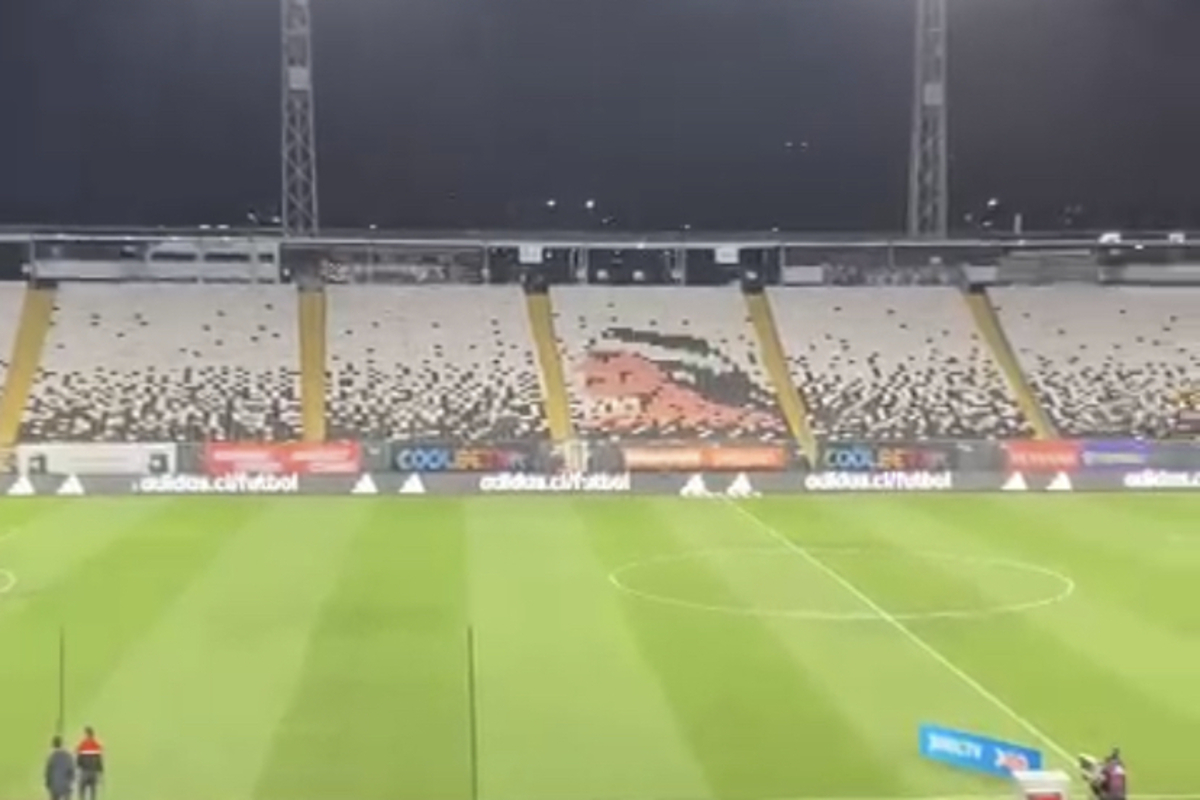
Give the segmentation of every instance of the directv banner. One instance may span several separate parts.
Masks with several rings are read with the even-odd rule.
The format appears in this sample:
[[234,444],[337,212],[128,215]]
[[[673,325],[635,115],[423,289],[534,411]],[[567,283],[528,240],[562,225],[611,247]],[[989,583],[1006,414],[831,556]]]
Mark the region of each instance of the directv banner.
[[174,472],[178,468],[177,446],[169,443],[146,444],[136,443],[49,443],[18,445],[16,449],[17,472],[26,475],[48,474],[53,475],[150,475]]
[[925,724],[919,728],[919,742],[920,754],[925,758],[958,768],[1009,779],[1014,771],[1037,771],[1042,769],[1043,757],[1039,751],[1025,746],[938,726]]
[[679,496],[684,498],[782,496],[812,493],[849,495],[867,493],[935,493],[1150,492],[1200,492],[1200,471],[1150,469],[1131,472],[1097,471],[1055,476],[965,472],[921,473],[798,473],[662,472],[468,473],[368,472],[356,474],[250,473],[144,475],[140,476],[27,474],[0,476],[0,496],[157,495],[197,496],[388,495],[484,496],[497,495]]

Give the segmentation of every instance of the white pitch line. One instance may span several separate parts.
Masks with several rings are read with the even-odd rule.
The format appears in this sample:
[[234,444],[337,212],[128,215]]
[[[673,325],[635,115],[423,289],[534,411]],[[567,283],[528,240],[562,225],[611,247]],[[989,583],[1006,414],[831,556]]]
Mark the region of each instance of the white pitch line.
[[[1015,709],[985,687],[880,605],[850,580],[780,532],[757,515],[735,502],[727,499],[730,505],[779,543],[791,550],[840,585],[880,618],[922,651],[1029,733],[1046,745],[1068,763],[1074,763],[1076,759],[1070,752]],[[1145,795],[1141,800],[1149,800]]]
[[[1012,800],[1013,794],[1002,794],[948,795],[851,797],[846,796],[818,797],[782,797],[762,798],[758,800]],[[1200,794],[1132,794],[1129,800],[1200,800]]]

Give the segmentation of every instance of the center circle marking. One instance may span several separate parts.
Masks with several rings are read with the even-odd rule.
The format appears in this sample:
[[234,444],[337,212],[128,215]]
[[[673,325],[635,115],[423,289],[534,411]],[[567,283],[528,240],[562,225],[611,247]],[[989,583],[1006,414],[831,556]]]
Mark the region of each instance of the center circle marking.
[[[608,576],[610,583],[626,594],[659,604],[700,611],[739,616],[780,618],[832,622],[873,622],[886,621],[881,615],[869,610],[858,612],[825,612],[807,609],[756,607],[700,602],[637,588],[628,583],[624,576],[639,569],[655,565],[700,560],[709,556],[744,553],[777,554],[797,559],[799,554],[791,548],[777,547],[722,547],[640,559],[615,568]],[[944,553],[933,551],[908,551],[892,553],[868,548],[840,547],[810,547],[803,550],[811,555],[861,555],[996,567],[1044,576],[1058,582],[1061,588],[1056,594],[1023,602],[976,608],[935,610],[923,612],[888,612],[888,618],[902,622],[941,619],[977,619],[1028,612],[1065,601],[1076,591],[1076,583],[1070,577],[1047,567],[1015,560]]]

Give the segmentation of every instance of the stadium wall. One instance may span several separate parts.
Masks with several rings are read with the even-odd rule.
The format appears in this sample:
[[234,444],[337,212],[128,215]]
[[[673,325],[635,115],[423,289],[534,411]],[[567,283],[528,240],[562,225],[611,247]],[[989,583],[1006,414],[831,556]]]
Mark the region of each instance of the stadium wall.
[[58,444],[18,446],[15,473],[0,477],[0,496],[119,494],[329,494],[647,494],[692,497],[745,497],[795,493],[1166,491],[1200,491],[1200,442],[1092,441],[1019,441],[1007,442],[894,443],[840,442],[826,444],[817,466],[789,458],[785,450],[741,443],[624,446],[607,443],[590,448],[581,464],[567,458],[562,446],[520,442],[482,447],[443,442],[357,442],[266,444],[215,443],[199,445],[147,444]]

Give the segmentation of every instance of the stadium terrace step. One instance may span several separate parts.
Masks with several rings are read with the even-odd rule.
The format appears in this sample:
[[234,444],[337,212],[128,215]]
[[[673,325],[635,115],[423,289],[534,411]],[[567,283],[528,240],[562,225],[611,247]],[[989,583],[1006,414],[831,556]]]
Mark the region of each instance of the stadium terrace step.
[[37,374],[55,303],[56,291],[50,288],[31,288],[26,289],[19,325],[0,404],[0,448],[11,447],[16,441],[20,428],[23,413]]
[[301,289],[299,300],[300,351],[302,376],[301,381],[303,440],[310,442],[324,441],[326,437],[326,296],[322,289]]
[[1036,398],[1018,362],[1011,345],[987,294],[981,291],[963,293],[980,334],[988,345],[997,364],[1004,375],[1025,417],[1033,425],[1037,439],[1054,439],[1059,437],[1046,412]]
[[817,442],[810,425],[807,404],[801,388],[791,379],[769,300],[764,292],[745,293],[747,309],[758,339],[763,360],[776,393],[778,403],[790,430],[812,464],[817,463]]
[[530,329],[535,342],[547,419],[553,441],[561,442],[574,438],[570,409],[562,364],[559,354],[549,293],[531,293],[526,298]]

